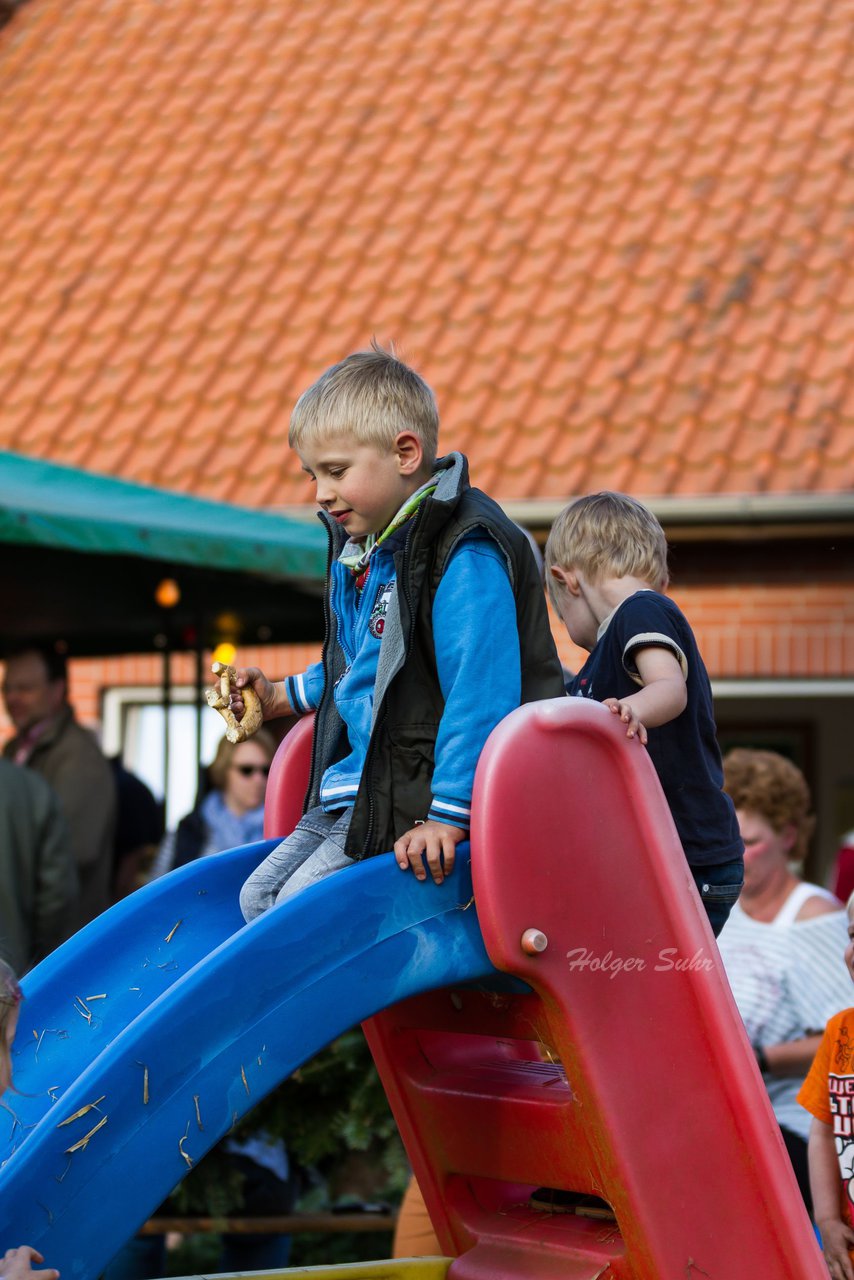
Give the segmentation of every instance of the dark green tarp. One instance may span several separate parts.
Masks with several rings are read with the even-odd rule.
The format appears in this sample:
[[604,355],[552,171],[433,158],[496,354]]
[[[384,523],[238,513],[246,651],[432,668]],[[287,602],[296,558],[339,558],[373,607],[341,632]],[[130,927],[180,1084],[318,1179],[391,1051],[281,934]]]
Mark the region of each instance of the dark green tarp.
[[[192,648],[231,638],[243,644],[315,640],[322,635],[321,593],[326,564],[326,536],[318,521],[305,522],[143,486],[0,450],[0,541],[3,545],[3,598],[0,650],[7,651],[23,639],[64,640],[71,655],[142,652],[157,648]],[[153,596],[159,580],[174,576],[181,590],[181,601],[174,609],[160,609]]]
[[326,537],[318,523],[305,523],[266,513],[148,487],[7,452],[0,452],[0,541],[111,555],[128,555],[265,574],[278,579],[320,581],[325,575]]

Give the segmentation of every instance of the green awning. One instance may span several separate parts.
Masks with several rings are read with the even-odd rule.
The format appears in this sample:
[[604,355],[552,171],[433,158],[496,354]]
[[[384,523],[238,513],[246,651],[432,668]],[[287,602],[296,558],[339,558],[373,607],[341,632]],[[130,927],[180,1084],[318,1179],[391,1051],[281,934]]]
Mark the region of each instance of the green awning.
[[327,537],[318,522],[305,522],[144,486],[0,450],[0,541],[87,553],[138,556],[176,563],[248,571],[278,579],[320,581],[325,577]]
[[[306,642],[323,638],[322,588],[326,569],[327,537],[319,522],[292,519],[139,485],[0,450],[0,542],[3,546],[2,588],[5,606],[0,614],[0,655],[24,641],[60,642],[72,657],[213,646],[227,638],[239,644]],[[156,603],[156,587],[165,576],[177,580],[180,602],[167,610]]]

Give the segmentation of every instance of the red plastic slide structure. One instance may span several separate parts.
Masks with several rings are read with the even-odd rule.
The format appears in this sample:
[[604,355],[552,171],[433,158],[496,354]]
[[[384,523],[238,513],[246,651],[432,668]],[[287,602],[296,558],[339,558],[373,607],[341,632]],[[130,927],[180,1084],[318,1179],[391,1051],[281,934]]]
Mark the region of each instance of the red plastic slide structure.
[[643,748],[597,703],[568,699],[525,706],[507,718],[492,735],[478,767],[472,836],[473,902],[491,960],[511,979],[417,996],[383,1012],[366,1024],[366,1031],[414,1169],[444,1250],[455,1258],[447,1274],[454,1280],[701,1280],[821,1280],[826,1271],[654,770]]

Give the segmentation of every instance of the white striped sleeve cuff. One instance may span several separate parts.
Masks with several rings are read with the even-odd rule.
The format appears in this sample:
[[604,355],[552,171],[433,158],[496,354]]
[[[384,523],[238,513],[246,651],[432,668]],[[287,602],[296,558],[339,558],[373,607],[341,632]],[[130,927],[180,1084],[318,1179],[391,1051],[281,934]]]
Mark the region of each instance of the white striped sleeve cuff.
[[306,693],[304,675],[287,677],[285,681],[286,691],[289,701],[295,712],[299,714],[305,714],[313,710]]
[[459,799],[434,796],[431,803],[427,819],[456,826],[468,830],[470,826],[471,816],[471,803]]

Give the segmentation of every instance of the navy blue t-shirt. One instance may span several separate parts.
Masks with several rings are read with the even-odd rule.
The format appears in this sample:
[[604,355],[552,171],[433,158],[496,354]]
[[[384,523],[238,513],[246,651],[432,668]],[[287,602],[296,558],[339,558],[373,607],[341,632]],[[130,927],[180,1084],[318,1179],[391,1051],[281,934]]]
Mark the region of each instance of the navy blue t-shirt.
[[690,866],[722,863],[741,856],[743,847],[732,801],[724,791],[721,759],[716,737],[710,682],[688,621],[672,600],[656,591],[639,591],[621,603],[611,615],[584,665],[569,685],[569,694],[603,700],[610,697],[625,698],[643,687],[632,655],[644,647],[663,647],[674,653],[686,677],[687,705],[678,717],[656,728],[649,728],[647,749],[658,775]]

